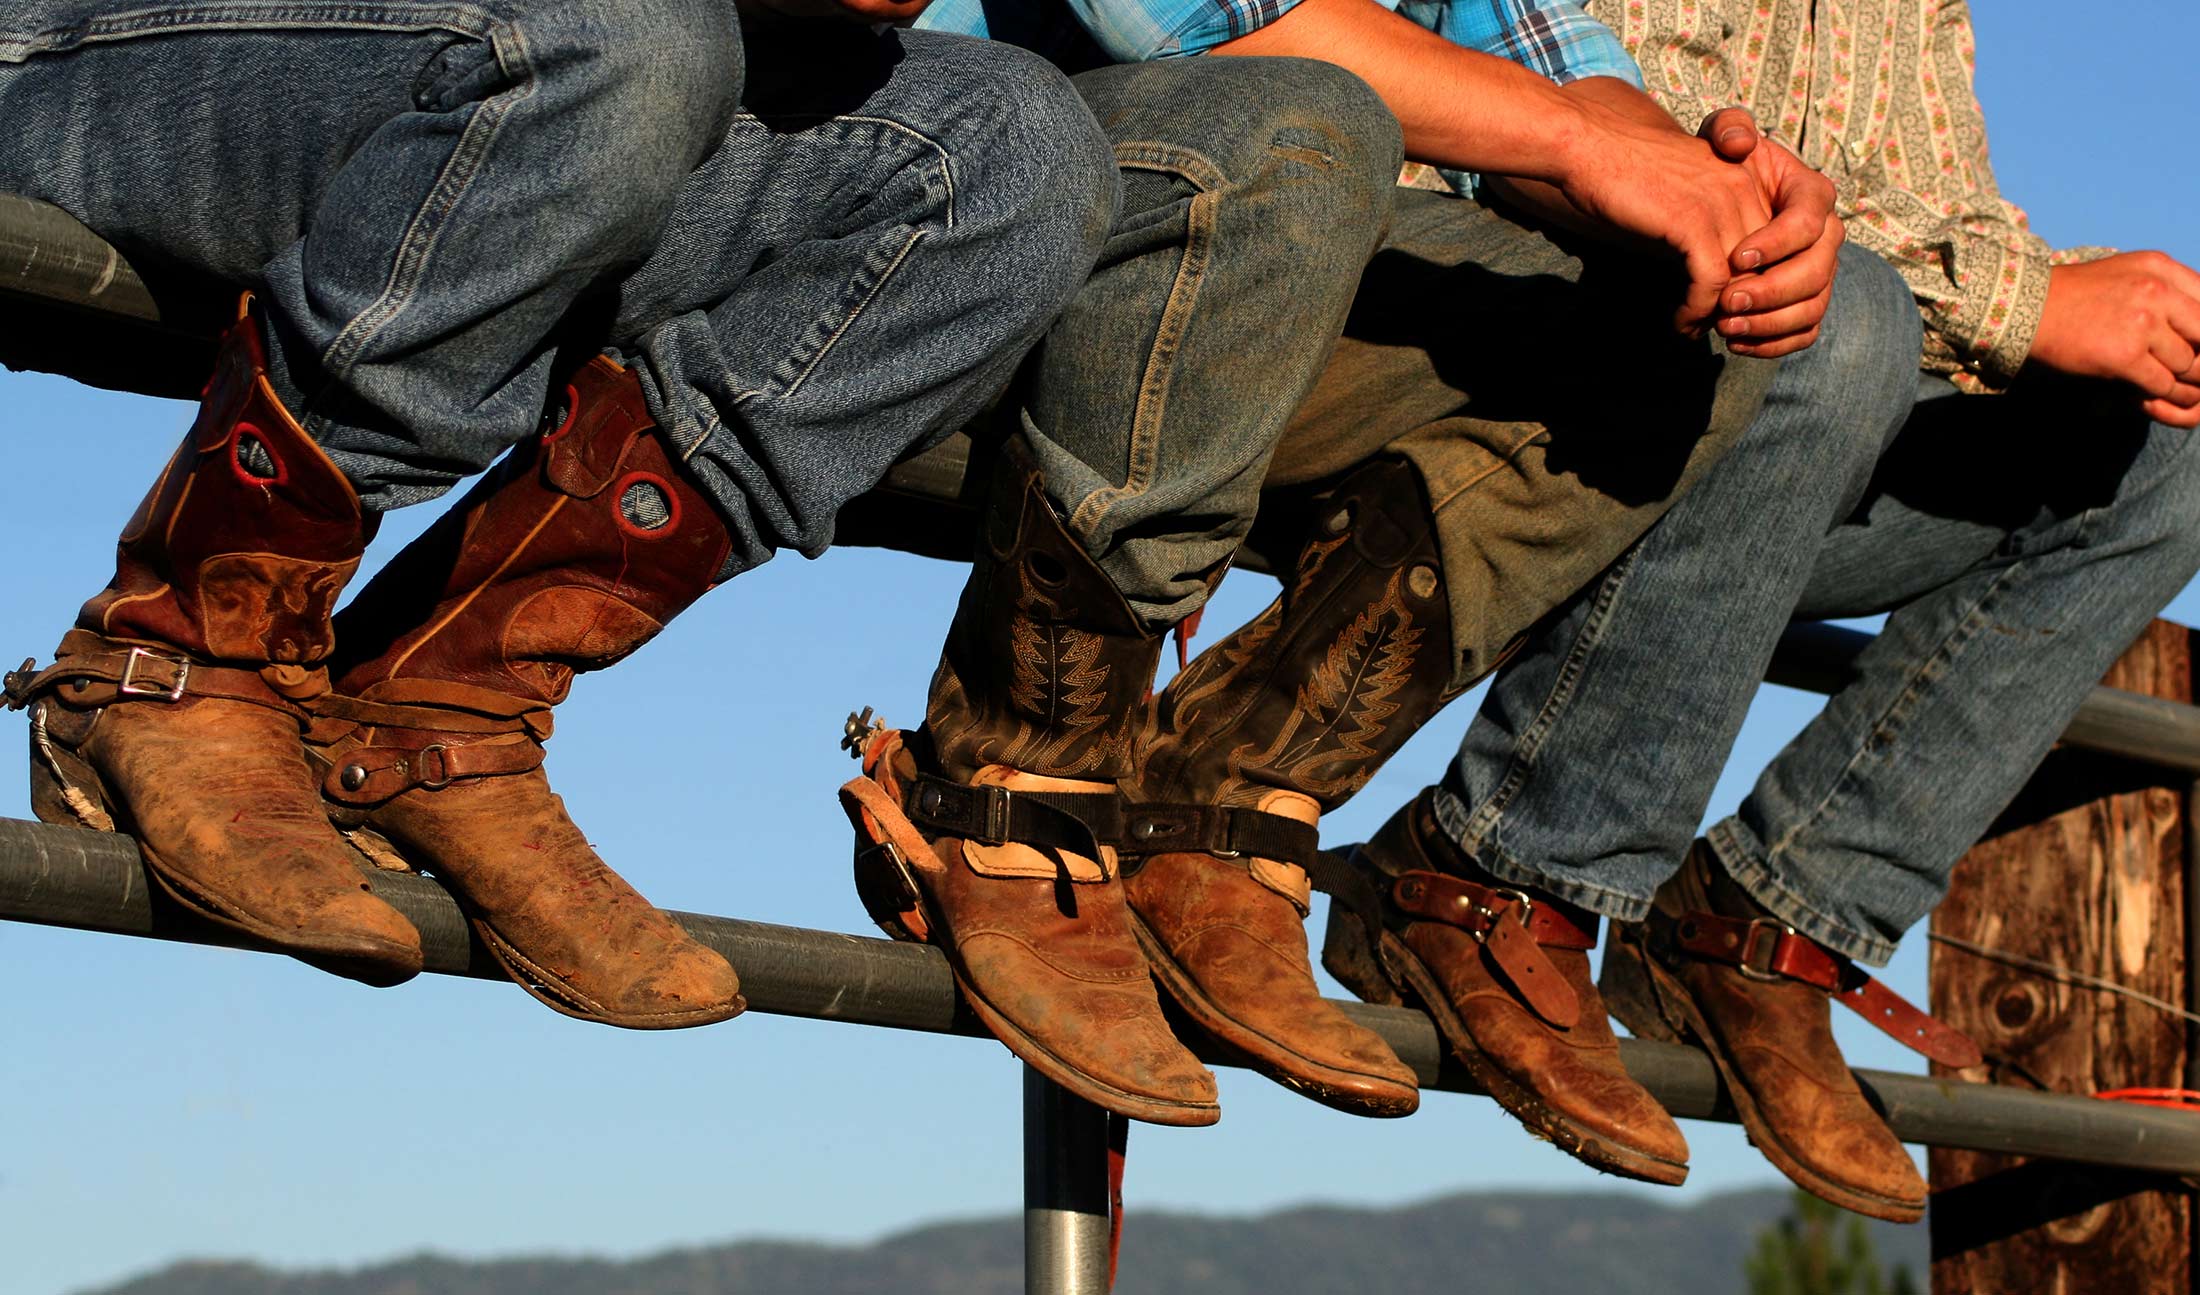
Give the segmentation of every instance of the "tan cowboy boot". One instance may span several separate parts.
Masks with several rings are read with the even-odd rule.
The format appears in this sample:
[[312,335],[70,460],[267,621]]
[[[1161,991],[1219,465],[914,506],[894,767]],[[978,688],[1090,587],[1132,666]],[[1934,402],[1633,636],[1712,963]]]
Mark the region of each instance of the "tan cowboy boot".
[[1112,583],[1059,521],[1022,443],[1012,439],[995,474],[977,554],[931,688],[925,727],[917,733],[857,732],[866,774],[843,787],[842,800],[857,830],[857,886],[875,920],[897,937],[941,946],[973,1011],[1011,1051],[1064,1088],[1128,1118],[1173,1125],[1209,1125],[1219,1117],[1213,1077],[1171,1033],[1134,935],[1116,867],[1121,808],[1114,784],[1126,772],[1128,731],[1157,665],[1161,637],[1145,631]]
[[261,336],[247,303],[227,333],[193,428],[120,537],[115,577],[82,611],[50,667],[8,676],[8,703],[31,708],[33,808],[42,820],[131,833],[156,881],[186,908],[335,973],[382,986],[403,981],[422,969],[420,935],[404,917],[372,894],[356,856],[330,828],[299,745],[307,699],[326,689],[333,603],[361,558],[368,529],[350,483],[283,407],[266,380]]
[[1209,648],[1162,691],[1140,748],[1140,768],[1126,789],[1125,874],[1135,928],[1158,980],[1187,1014],[1270,1077],[1325,1104],[1368,1116],[1403,1116],[1418,1107],[1417,1078],[1375,1034],[1353,1023],[1319,995],[1307,951],[1308,871],[1338,866],[1319,852],[1318,815],[1337,808],[1454,695],[1450,621],[1433,522],[1416,470],[1401,460],[1385,460],[1356,471],[1327,499],[1280,597],[1257,618]]
[[685,479],[653,425],[634,374],[599,356],[574,374],[557,428],[513,453],[382,570],[338,618],[342,643],[334,694],[319,701],[310,743],[329,811],[370,854],[395,853],[438,877],[457,895],[485,944],[516,982],[548,1006],[575,1017],[639,1030],[694,1026],[726,1019],[744,1008],[733,969],[604,865],[552,791],[541,768],[554,705],[566,698],[575,672],[606,668],[637,649],[711,586],[731,550],[728,532],[708,499]]
[[1908,1154],[1857,1085],[1830,1032],[1830,1003],[1836,996],[1892,1036],[1933,1059],[1956,1069],[1980,1063],[1978,1048],[1968,1038],[1910,1006],[1848,961],[1775,919],[1719,869],[1708,846],[1699,840],[1680,872],[1656,893],[1652,915],[1642,924],[1618,924],[1601,982],[1614,1014],[1638,1036],[1696,1043],[1710,1053],[1750,1139],[1776,1167],[1805,1189],[1843,1208],[1896,1223],[1921,1219],[1928,1190]]
[[1598,1170],[1675,1186],[1687,1178],[1687,1144],[1668,1112],[1623,1069],[1615,1036],[1589,972],[1587,951],[1596,944],[1597,916],[1537,890],[1504,884],[1486,874],[1444,834],[1435,820],[1432,788],[1401,809],[1353,858],[1372,891],[1333,906],[1323,965],[1364,1000],[1418,1005],[1429,1013],[1451,1050],[1492,1097],[1533,1132]]

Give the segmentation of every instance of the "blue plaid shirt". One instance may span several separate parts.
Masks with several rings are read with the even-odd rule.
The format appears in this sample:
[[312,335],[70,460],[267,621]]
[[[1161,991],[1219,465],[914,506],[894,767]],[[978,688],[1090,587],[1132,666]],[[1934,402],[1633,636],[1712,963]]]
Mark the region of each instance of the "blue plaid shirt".
[[[1271,23],[1295,6],[1298,0],[936,0],[917,21],[918,27],[995,38],[1018,44],[1073,67],[1108,62],[1130,62],[1197,54]],[[1616,76],[1642,89],[1642,76],[1615,33],[1588,15],[1579,0],[1378,0],[1402,16],[1458,44],[1514,61],[1561,84],[1592,76]]]

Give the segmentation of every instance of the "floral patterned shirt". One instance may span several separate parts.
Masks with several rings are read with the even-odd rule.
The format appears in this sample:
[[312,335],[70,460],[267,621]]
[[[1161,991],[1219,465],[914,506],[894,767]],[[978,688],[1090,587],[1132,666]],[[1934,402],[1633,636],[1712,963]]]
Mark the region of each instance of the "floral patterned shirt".
[[2051,265],[2106,256],[2108,249],[2053,250],[2029,229],[2025,213],[2000,196],[1991,168],[1983,114],[1973,88],[1975,49],[1968,0],[1588,0],[1591,13],[1616,29],[1643,69],[1650,93],[1690,130],[1719,107],[1745,105],[1769,133],[1835,182],[1849,238],[1888,259],[1910,283],[1927,323],[1924,367],[1974,391],[2005,387],[2026,359],[2044,307]]

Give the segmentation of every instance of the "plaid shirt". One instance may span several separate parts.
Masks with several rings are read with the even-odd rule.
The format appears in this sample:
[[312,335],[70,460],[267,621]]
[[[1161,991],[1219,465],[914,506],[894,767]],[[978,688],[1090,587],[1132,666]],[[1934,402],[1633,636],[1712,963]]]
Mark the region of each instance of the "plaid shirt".
[[[1276,21],[1299,0],[936,0],[917,21],[918,27],[997,38],[1018,44],[1073,67],[1197,54]],[[1642,76],[1611,30],[1589,16],[1580,0],[1378,0],[1406,18],[1461,45],[1517,62],[1561,84],[1590,76],[1615,76],[1641,88]]]
[[2106,255],[2106,248],[2055,250],[2030,230],[2024,212],[2001,196],[1990,165],[1984,116],[1973,88],[1975,53],[1969,3],[1956,0],[1590,0],[1593,10],[1615,24],[1650,76],[1650,91],[1685,127],[1694,128],[1711,110],[1736,104],[1751,108],[1761,126],[1834,181],[1850,239],[1887,259],[1909,282],[1927,325],[1924,367],[1974,391],[2004,387],[2026,360],[2044,307],[2051,266]]

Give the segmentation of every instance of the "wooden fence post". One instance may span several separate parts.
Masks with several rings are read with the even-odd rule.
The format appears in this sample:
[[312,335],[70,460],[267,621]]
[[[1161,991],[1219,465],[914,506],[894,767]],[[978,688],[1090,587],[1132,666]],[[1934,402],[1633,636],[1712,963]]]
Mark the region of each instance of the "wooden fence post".
[[[2187,869],[2191,784],[2183,774],[2077,751],[2057,750],[2002,819],[1958,867],[1951,892],[1931,923],[1936,934],[2122,984],[2181,1007],[2188,1005]],[[1930,1152],[1934,1295],[2052,1292],[2075,1295],[2193,1295],[2194,1197],[2181,1183],[2146,1174],[1936,1148]],[[2181,1018],[2128,997],[2070,984],[1936,940],[1931,951],[1931,998],[1935,1014],[1973,1035],[1990,1059],[1987,1068],[1963,1076],[2077,1093],[2185,1085],[2195,1037]],[[2157,620],[2103,680],[2111,686],[2181,702],[2193,701],[2193,630]]]

